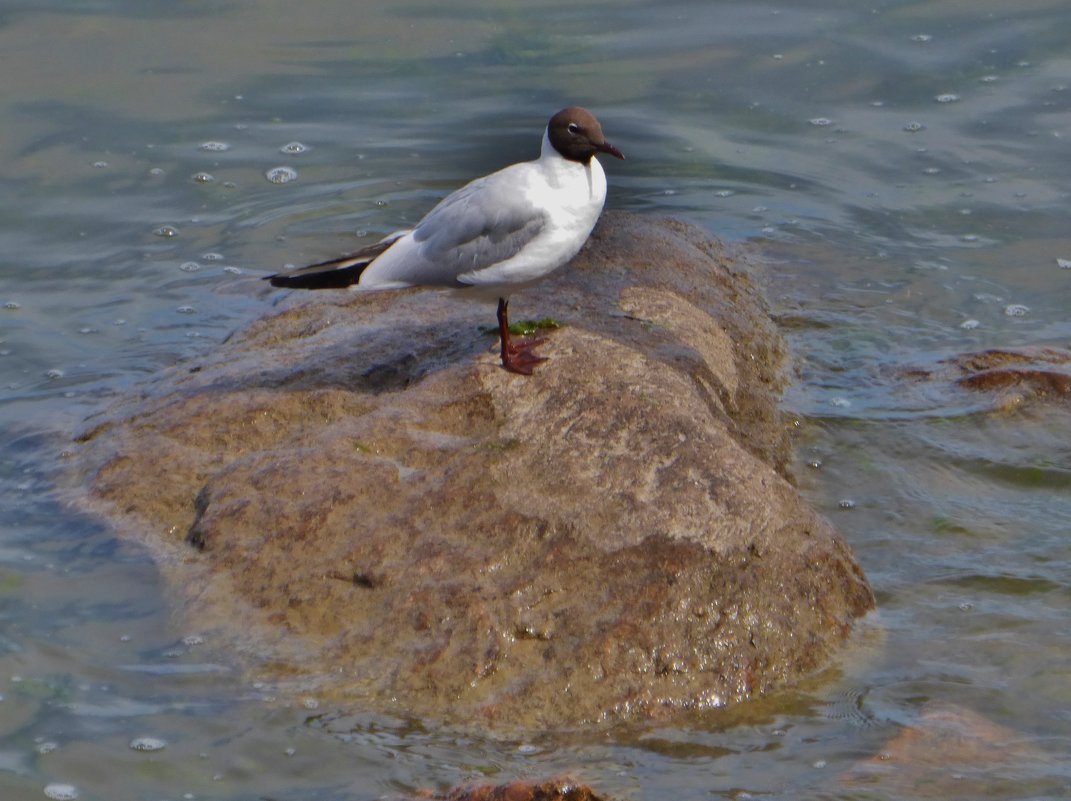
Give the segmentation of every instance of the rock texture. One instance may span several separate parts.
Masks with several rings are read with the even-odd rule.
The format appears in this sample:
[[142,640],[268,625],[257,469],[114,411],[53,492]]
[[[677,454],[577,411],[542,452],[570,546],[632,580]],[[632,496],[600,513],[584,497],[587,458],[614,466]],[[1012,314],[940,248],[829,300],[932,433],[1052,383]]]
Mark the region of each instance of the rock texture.
[[529,728],[572,725],[723,705],[783,685],[823,664],[873,600],[864,576],[833,528],[804,504],[783,473],[789,444],[775,405],[784,355],[758,290],[718,243],[679,223],[608,213],[575,263],[539,287],[513,297],[514,314],[552,315],[564,324],[540,350],[548,359],[531,378],[507,373],[497,365],[492,308],[437,292],[295,294],[282,302],[282,310],[233,337],[207,363],[177,370],[85,431],[80,459],[90,492],[101,508],[157,550],[199,631],[216,631],[263,676],[314,687],[321,698],[442,720]]

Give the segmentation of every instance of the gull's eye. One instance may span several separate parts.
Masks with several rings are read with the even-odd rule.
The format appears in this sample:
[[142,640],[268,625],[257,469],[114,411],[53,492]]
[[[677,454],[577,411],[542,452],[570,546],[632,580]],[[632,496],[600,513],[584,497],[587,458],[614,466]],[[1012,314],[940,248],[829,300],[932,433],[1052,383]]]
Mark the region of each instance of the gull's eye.
[[573,122],[568,124],[567,129],[571,134],[576,134],[580,132],[580,127],[577,123]]

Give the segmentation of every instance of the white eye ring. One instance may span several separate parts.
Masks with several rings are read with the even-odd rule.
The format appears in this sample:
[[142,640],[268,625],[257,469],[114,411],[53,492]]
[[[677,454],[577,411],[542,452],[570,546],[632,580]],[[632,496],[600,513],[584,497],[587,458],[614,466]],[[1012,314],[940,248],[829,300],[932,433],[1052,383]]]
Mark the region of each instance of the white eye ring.
[[578,125],[574,122],[568,124],[567,129],[570,133],[574,134],[578,133],[580,129]]

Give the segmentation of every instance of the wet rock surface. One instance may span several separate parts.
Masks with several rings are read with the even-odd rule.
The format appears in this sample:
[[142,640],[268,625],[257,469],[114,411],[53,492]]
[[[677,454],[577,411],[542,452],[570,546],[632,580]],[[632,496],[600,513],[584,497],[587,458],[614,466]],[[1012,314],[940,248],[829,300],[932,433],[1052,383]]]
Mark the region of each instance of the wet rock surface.
[[539,351],[550,359],[529,378],[502,371],[494,351],[493,308],[440,292],[297,293],[280,301],[281,310],[234,336],[201,364],[178,367],[86,427],[77,456],[92,504],[155,551],[191,622],[259,674],[329,700],[440,720],[524,728],[570,726],[723,705],[784,685],[824,664],[874,598],[849,550],[829,524],[805,505],[784,474],[789,442],[776,406],[784,352],[758,289],[723,247],[687,225],[618,213],[605,215],[585,250],[555,277],[511,300],[515,317],[556,317],[563,325]]

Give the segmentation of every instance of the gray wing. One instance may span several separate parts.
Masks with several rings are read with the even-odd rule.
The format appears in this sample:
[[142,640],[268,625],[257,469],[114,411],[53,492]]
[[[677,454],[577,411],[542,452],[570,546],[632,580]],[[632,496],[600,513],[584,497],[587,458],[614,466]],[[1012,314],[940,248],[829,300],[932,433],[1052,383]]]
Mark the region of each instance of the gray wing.
[[417,225],[412,234],[421,258],[436,275],[448,274],[455,276],[484,269],[512,258],[543,230],[546,224],[545,215],[532,205],[506,180],[498,180],[502,174],[497,174],[474,181],[448,196]]

